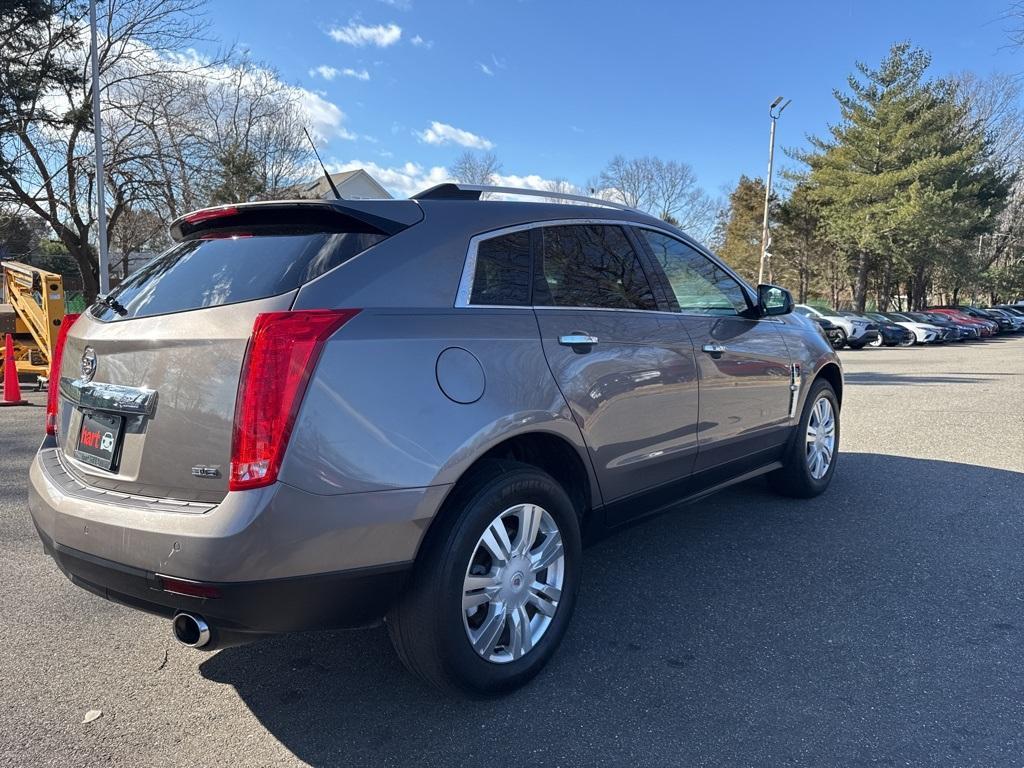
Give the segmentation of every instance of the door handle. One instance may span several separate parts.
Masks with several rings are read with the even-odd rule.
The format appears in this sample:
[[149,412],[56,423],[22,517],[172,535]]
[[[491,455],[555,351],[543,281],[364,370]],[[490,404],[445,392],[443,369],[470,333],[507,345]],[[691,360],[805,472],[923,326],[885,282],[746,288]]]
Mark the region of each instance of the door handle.
[[703,345],[702,351],[716,358],[719,357],[727,351],[725,347],[717,343],[708,343]]
[[559,344],[567,346],[591,346],[598,343],[598,338],[583,332],[574,331],[570,334],[559,336]]

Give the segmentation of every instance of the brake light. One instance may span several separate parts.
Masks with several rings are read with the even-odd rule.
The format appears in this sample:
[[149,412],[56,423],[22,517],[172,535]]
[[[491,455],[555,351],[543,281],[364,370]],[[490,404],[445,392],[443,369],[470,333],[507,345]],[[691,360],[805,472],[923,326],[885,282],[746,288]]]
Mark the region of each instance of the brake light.
[[229,490],[243,490],[265,486],[275,482],[297,413],[313,370],[326,340],[343,325],[358,313],[358,309],[339,310],[305,310],[265,313],[257,316],[243,365],[235,410]]
[[80,314],[65,314],[59,329],[52,356],[49,374],[45,429],[47,435],[56,436],[56,432],[59,404],[59,381],[63,351],[65,345],[67,334]]
[[236,206],[222,206],[222,207],[206,209],[189,214],[184,217],[184,223],[193,224],[214,219],[235,215],[238,210]]

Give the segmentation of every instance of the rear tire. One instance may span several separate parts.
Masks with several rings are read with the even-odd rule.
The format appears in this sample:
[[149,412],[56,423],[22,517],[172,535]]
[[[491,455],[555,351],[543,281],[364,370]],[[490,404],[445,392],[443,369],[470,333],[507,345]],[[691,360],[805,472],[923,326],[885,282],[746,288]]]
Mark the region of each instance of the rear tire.
[[[834,473],[838,457],[840,430],[839,403],[832,387],[826,379],[816,379],[807,395],[800,421],[783,457],[783,467],[769,475],[769,480],[773,488],[781,494],[798,498],[809,498],[819,495],[827,489]],[[818,444],[821,450],[814,448],[812,443]],[[823,459],[814,459],[813,455],[820,455]],[[828,460],[823,467],[820,460]],[[831,418],[831,430],[829,426],[829,414]]]
[[387,617],[388,632],[400,658],[409,671],[434,687],[481,696],[496,695],[520,687],[538,674],[559,646],[572,615],[580,578],[581,545],[578,515],[566,492],[553,478],[533,466],[511,461],[490,461],[458,486],[428,533],[406,594]]
[[835,336],[832,342],[833,349],[840,350],[847,344],[847,336],[845,330],[837,327]]

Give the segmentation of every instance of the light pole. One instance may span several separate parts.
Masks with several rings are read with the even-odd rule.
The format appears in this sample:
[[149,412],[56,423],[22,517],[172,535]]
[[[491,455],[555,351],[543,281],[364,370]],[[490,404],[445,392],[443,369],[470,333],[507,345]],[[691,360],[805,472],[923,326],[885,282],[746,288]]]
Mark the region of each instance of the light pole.
[[776,122],[786,107],[790,104],[792,100],[788,100],[779,108],[779,104],[784,100],[780,95],[770,106],[769,112],[771,120],[770,131],[769,157],[761,241],[761,249],[758,280],[759,284],[764,282],[769,253],[769,205],[772,188],[773,163]]
[[90,0],[91,63],[92,75],[92,104],[94,124],[95,159],[97,194],[97,230],[99,250],[99,290],[101,295],[109,294],[109,259],[107,237],[107,228],[105,204],[105,179],[102,143],[102,128],[100,108],[100,90],[97,30],[96,0]]

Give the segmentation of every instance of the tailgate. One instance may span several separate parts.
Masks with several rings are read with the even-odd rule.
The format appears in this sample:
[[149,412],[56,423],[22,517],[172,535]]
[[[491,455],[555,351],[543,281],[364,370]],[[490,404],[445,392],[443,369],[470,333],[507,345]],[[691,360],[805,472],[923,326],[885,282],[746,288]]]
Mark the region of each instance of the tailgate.
[[[91,485],[127,493],[195,501],[217,502],[226,494],[234,408],[242,363],[257,313],[288,309],[294,296],[294,292],[268,299],[106,324],[84,312],[68,335],[61,369],[61,395],[58,440],[67,463]],[[89,421],[83,434],[83,418],[91,414],[112,415],[123,424],[122,434],[110,431],[119,444],[112,446],[112,467],[107,471],[90,460],[90,446],[81,444],[93,427],[107,436],[96,421]],[[87,352],[94,361],[94,372],[87,382],[82,372],[93,365],[82,361]]]

